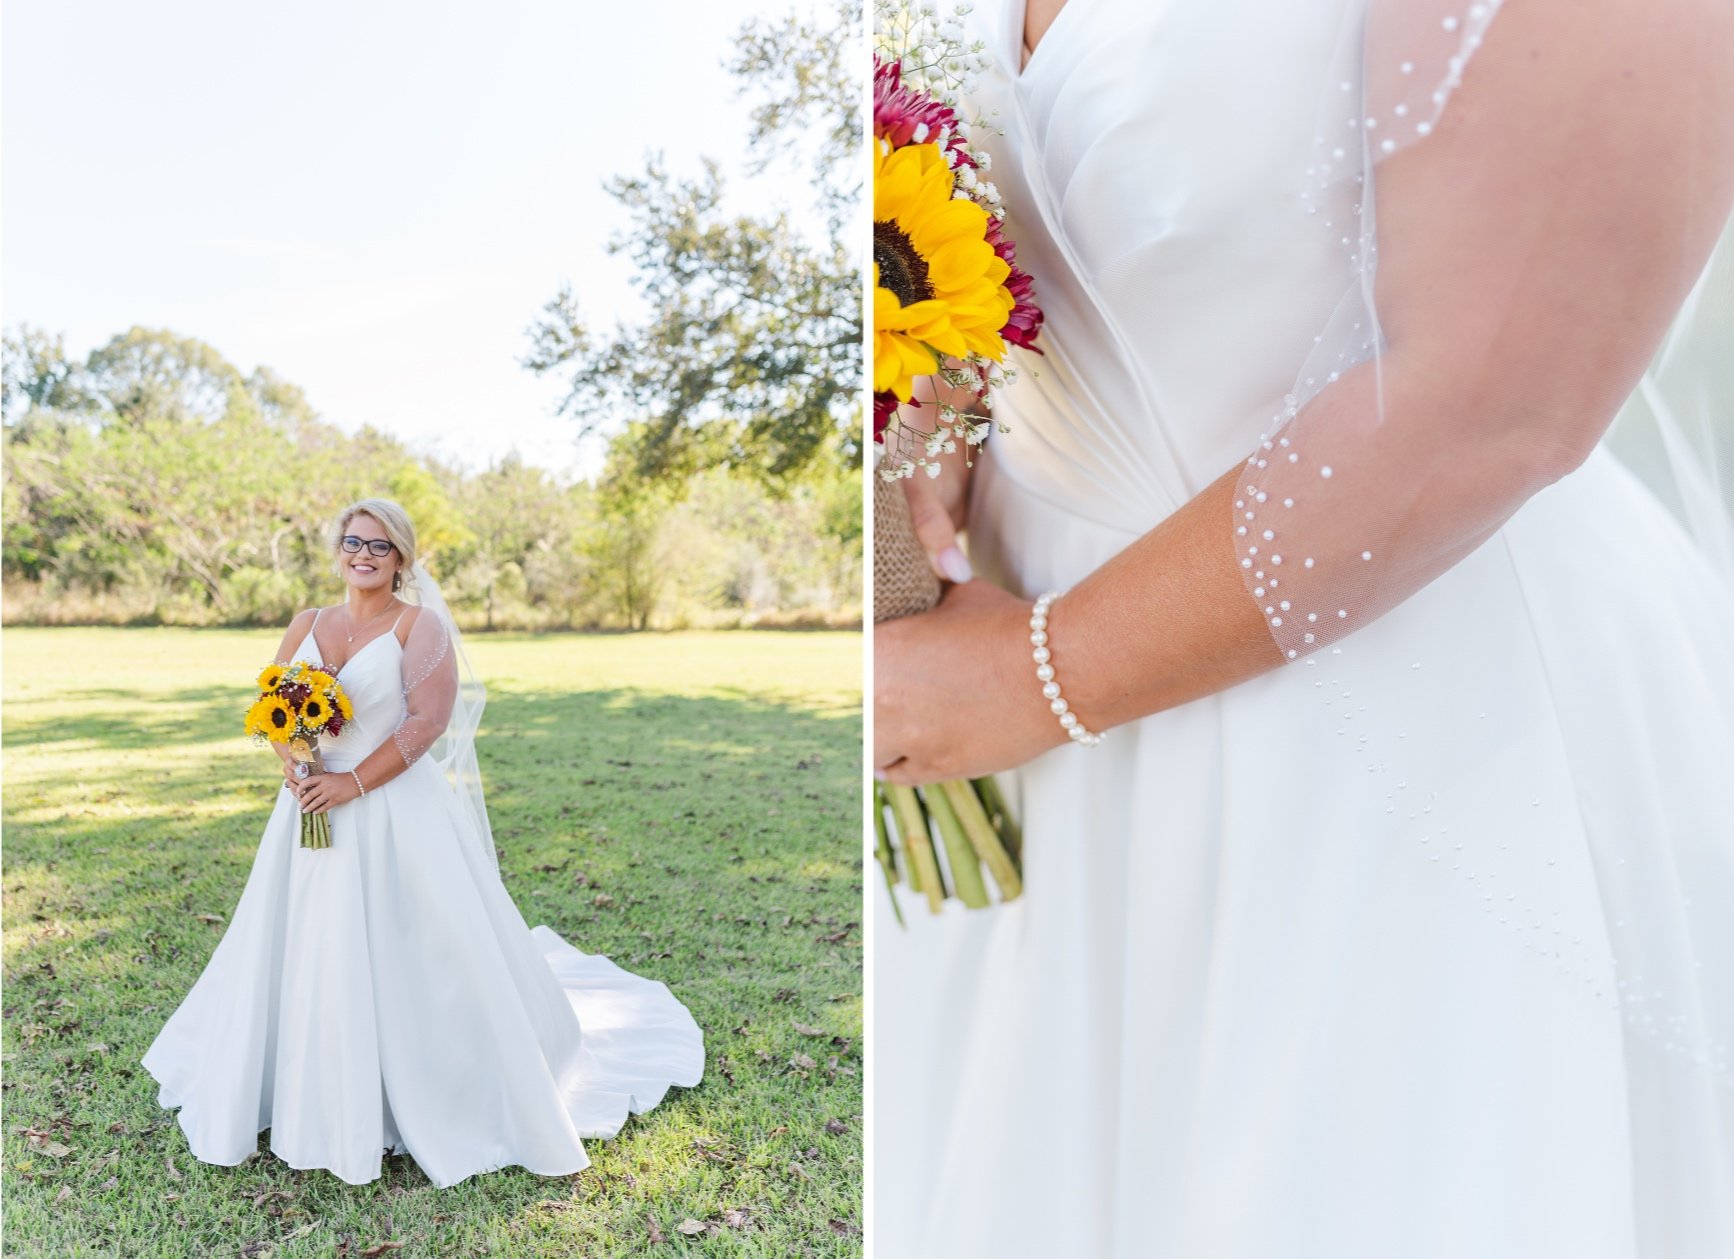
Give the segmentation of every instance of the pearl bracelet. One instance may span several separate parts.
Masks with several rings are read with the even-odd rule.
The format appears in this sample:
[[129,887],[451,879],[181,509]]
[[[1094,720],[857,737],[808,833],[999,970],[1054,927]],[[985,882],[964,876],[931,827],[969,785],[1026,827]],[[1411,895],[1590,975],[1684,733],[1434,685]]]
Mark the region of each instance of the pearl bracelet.
[[1089,731],[1070,709],[1068,703],[1062,696],[1060,686],[1055,678],[1055,671],[1050,662],[1051,654],[1047,646],[1047,618],[1049,609],[1060,593],[1051,591],[1043,594],[1036,600],[1029,623],[1032,657],[1036,664],[1036,676],[1042,683],[1042,692],[1071,740],[1084,746],[1093,747],[1102,741],[1104,734]]
[[364,797],[367,793],[365,786],[363,785],[358,773],[354,768],[350,772],[357,784],[361,796]]

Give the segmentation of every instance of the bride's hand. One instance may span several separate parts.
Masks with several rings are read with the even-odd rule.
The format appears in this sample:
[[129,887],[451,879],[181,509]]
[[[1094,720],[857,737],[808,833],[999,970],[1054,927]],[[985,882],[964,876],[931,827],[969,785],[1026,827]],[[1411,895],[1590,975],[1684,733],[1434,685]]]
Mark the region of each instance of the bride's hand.
[[1030,656],[1028,623],[1033,605],[983,580],[948,587],[939,605],[931,611],[875,625],[875,775],[892,783],[914,785],[987,774],[1017,766],[1068,740],[1042,696]]
[[957,521],[965,490],[958,487],[966,471],[947,467],[938,479],[919,474],[901,482],[909,508],[915,534],[936,573],[948,582],[961,583],[970,581],[973,573],[966,557],[957,543]]
[[336,806],[357,799],[360,793],[354,777],[348,773],[330,773],[313,774],[303,781],[299,796],[302,813],[323,813]]

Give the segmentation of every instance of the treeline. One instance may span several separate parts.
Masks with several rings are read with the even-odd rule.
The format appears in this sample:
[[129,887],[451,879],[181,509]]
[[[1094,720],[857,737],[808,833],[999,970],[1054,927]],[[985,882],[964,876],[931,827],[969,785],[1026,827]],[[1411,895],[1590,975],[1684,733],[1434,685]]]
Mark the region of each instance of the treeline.
[[847,447],[776,481],[721,465],[660,481],[636,474],[644,430],[631,424],[614,439],[605,472],[593,482],[568,483],[512,457],[478,473],[442,465],[376,429],[347,434],[316,416],[301,390],[263,367],[246,376],[204,342],[137,327],[93,351],[83,363],[69,360],[59,339],[22,328],[4,341],[3,574],[6,622],[276,626],[301,608],[341,599],[327,532],[335,512],[353,499],[380,494],[401,501],[416,522],[425,561],[465,625],[476,628],[671,628],[689,625],[849,623],[860,618],[861,484]]

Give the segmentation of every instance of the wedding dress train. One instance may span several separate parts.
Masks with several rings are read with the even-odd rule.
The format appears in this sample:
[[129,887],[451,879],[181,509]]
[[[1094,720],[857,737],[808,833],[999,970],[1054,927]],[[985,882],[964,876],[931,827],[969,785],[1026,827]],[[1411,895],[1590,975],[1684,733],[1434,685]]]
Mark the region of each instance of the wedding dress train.
[[[325,1168],[352,1184],[379,1176],[383,1152],[408,1152],[436,1186],[514,1164],[551,1176],[588,1166],[581,1138],[614,1136],[628,1116],[657,1106],[671,1085],[694,1086],[703,1072],[703,1034],[669,988],[574,947],[546,926],[528,928],[435,761],[428,757],[359,799],[330,810],[331,848],[301,848],[299,802],[287,789],[280,793],[237,908],[208,965],[143,1058],[199,1160],[233,1166],[255,1152],[260,1130],[271,1129],[270,1149],[294,1168]],[[346,772],[392,734],[405,710],[398,638],[389,632],[367,643],[338,671],[355,713],[339,737],[322,736],[321,749],[328,770]],[[296,657],[317,664],[321,653],[309,633]]]

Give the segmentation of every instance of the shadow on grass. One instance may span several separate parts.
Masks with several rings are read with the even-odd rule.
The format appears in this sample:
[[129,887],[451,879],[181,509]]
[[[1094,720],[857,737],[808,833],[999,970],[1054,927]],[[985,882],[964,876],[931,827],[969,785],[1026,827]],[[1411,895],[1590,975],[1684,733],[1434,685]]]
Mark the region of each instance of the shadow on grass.
[[[5,859],[6,1176],[9,1254],[200,1253],[206,1241],[231,1254],[256,1241],[285,1254],[329,1254],[342,1238],[416,1241],[418,1253],[531,1254],[584,1241],[586,1254],[634,1253],[652,1229],[744,1211],[752,1226],[721,1225],[721,1253],[858,1254],[860,1188],[860,722],[854,710],[736,694],[691,697],[622,689],[585,692],[515,689],[491,695],[479,747],[504,880],[529,923],[547,922],[575,944],[670,985],[707,1033],[707,1077],[590,1151],[596,1166],[568,1182],[509,1170],[438,1191],[403,1157],[373,1186],[349,1187],[322,1172],[295,1172],[268,1154],[231,1170],[194,1163],[138,1059],[209,957],[244,884],[279,782],[268,751],[249,759],[239,727],[244,691],[211,687],[143,698],[118,689],[57,692],[55,701],[105,704],[102,714],[32,718],[28,702],[8,709]],[[22,1130],[56,1134],[71,1154],[45,1157]],[[232,741],[242,755],[210,755]]]
[[[237,687],[207,687],[148,694],[116,688],[95,688],[56,692],[50,700],[14,699],[6,702],[5,739],[10,747],[59,742],[92,742],[112,751],[206,743],[231,738],[241,740],[244,716],[255,692]],[[34,717],[31,710],[49,704],[59,707],[69,704],[104,704],[101,712]]]

